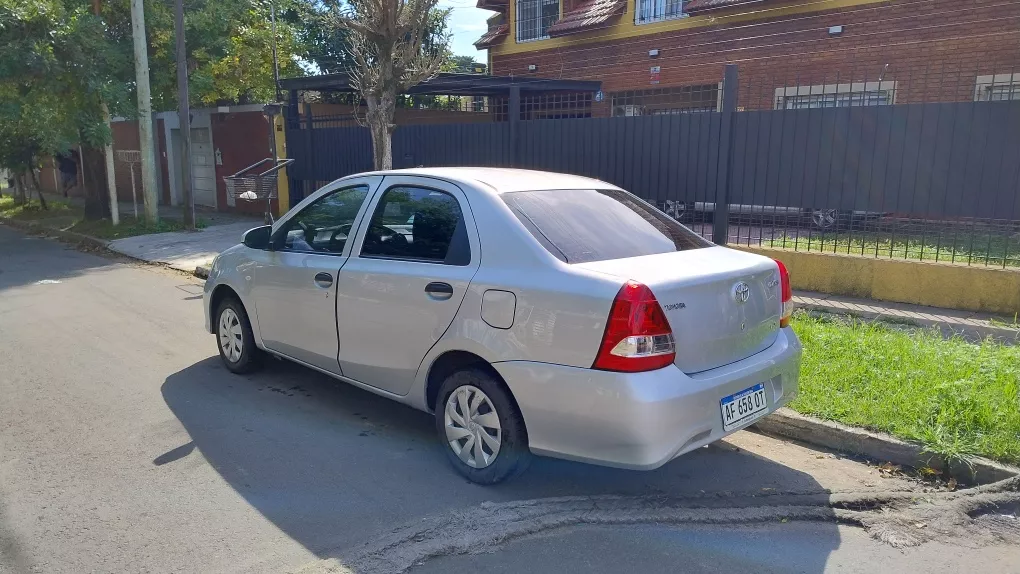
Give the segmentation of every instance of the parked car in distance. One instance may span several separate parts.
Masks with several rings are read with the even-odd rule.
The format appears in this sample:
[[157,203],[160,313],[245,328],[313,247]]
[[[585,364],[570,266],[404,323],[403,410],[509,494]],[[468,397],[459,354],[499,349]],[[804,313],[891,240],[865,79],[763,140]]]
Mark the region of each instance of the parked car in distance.
[[249,230],[241,243],[216,257],[203,292],[207,330],[216,335],[222,361],[234,373],[252,372],[266,354],[291,360],[372,392],[434,414],[436,431],[452,467],[473,482],[491,485],[524,470],[533,454],[633,469],[654,469],[682,454],[725,437],[789,402],[797,390],[801,347],[789,325],[792,289],[784,265],[772,259],[713,245],[646,202],[611,184],[578,176],[494,168],[421,168],[360,174],[336,180],[303,200],[273,225]]
[[[798,221],[802,219],[809,220],[815,228],[825,231],[848,228],[875,221],[886,215],[885,213],[859,210],[820,209],[783,206],[775,206],[744,204],[729,204],[729,214],[731,218],[754,219],[780,219]],[[688,218],[696,218],[696,213],[715,215],[716,204],[711,202],[688,202],[667,200],[663,203],[665,212],[679,221],[684,221]]]

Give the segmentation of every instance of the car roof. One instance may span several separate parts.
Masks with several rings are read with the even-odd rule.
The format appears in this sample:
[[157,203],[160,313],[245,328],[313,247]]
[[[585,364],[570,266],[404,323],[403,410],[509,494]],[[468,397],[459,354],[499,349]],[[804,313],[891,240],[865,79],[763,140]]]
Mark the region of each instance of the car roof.
[[598,180],[581,176],[551,172],[506,168],[474,167],[437,167],[433,168],[418,168],[378,171],[359,175],[408,175],[438,178],[455,183],[479,184],[497,194],[519,191],[578,189],[617,189],[614,185]]

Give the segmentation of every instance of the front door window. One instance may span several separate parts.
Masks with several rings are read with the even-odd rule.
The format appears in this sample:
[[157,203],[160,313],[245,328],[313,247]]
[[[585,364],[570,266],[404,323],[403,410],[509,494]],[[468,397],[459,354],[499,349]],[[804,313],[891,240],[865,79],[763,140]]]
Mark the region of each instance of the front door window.
[[287,221],[283,229],[277,232],[277,248],[286,251],[338,254],[342,253],[358,213],[370,190],[367,186],[355,186],[340,189],[326,195],[307,206],[299,213]]

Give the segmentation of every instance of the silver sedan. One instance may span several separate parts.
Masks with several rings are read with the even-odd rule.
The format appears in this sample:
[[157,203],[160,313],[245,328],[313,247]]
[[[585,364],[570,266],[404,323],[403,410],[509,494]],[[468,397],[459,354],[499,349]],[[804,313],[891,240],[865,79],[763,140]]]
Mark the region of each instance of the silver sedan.
[[367,173],[336,180],[302,201],[273,225],[248,230],[242,243],[220,254],[211,267],[204,294],[206,318],[227,368],[236,373],[253,371],[267,354],[296,362],[372,392],[435,414],[436,431],[452,466],[471,481],[490,485],[523,471],[534,454],[634,469],[654,469],[682,454],[722,438],[789,402],[797,390],[801,348],[789,326],[792,291],[782,262],[713,245],[636,196],[603,181],[561,174],[492,168],[434,168]]

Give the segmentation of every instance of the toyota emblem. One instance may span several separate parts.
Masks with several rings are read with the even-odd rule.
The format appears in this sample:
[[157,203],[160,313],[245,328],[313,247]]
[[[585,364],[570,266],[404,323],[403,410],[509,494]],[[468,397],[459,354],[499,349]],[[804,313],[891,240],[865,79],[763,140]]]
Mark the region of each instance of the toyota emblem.
[[735,285],[733,292],[736,302],[742,304],[747,302],[749,298],[750,290],[749,285],[741,281]]

